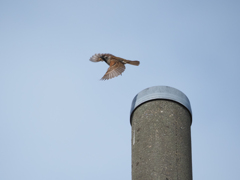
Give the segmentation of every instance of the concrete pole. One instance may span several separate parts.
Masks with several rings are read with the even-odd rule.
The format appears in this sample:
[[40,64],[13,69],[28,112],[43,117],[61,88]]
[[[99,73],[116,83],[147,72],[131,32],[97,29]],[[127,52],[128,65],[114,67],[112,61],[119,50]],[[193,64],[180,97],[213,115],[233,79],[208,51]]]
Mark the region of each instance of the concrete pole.
[[191,147],[191,132],[190,128],[192,121],[192,115],[190,103],[187,97],[180,91],[174,88],[163,86],[154,86],[146,89],[137,94],[133,100],[131,110],[130,120],[132,127],[132,180],[192,180],[192,170]]

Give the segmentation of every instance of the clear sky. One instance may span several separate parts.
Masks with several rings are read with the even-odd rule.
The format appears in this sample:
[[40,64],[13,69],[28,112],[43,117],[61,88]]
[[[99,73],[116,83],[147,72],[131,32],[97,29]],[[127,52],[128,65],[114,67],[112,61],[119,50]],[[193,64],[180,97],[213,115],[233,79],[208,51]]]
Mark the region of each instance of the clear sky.
[[[190,100],[193,113],[192,138],[193,174],[194,180],[222,180],[239,178],[240,146],[240,118],[239,114],[240,104],[240,0],[207,0],[195,1],[185,0],[181,1],[167,0],[101,0],[74,1],[40,0],[36,1],[24,0],[0,0],[0,180],[96,180],[131,180],[131,127],[129,122],[131,102],[135,95],[145,88],[158,85],[164,85],[174,87],[185,93]],[[99,81],[109,67],[104,63],[93,63],[88,60],[94,53],[109,53],[131,60],[139,60],[141,63],[139,67],[128,65],[122,76],[106,81]]]

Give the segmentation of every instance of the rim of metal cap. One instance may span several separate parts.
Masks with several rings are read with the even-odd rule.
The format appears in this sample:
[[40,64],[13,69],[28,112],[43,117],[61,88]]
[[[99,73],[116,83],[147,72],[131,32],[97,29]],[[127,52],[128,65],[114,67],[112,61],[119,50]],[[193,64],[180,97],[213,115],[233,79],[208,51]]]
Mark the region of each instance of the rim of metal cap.
[[132,120],[132,114],[136,108],[143,104],[144,103],[152,100],[161,99],[169,100],[177,102],[187,108],[191,115],[192,117],[192,112],[190,102],[186,95],[184,93],[177,89],[172,87],[166,86],[154,86],[145,89],[138,93],[134,98],[132,102],[132,104],[130,112],[130,124]]

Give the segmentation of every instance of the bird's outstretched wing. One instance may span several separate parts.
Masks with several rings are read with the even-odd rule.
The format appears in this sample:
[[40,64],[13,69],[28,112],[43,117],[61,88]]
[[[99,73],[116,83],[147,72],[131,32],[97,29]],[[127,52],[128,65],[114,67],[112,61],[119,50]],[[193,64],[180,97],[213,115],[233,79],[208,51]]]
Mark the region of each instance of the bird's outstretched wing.
[[101,58],[102,55],[104,55],[99,53],[94,55],[90,58],[90,61],[95,62],[103,61]]
[[116,77],[120,75],[124,72],[125,68],[124,64],[122,62],[118,61],[111,61],[110,64],[110,66],[105,74],[101,79],[102,80],[106,80]]

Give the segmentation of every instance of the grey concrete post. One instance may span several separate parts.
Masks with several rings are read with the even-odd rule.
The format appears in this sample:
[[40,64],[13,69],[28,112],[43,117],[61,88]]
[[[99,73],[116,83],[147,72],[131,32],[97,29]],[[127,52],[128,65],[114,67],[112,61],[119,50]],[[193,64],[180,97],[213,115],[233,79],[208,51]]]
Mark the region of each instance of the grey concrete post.
[[190,103],[187,97],[180,91],[174,88],[163,86],[154,86],[146,89],[137,94],[133,100],[131,110],[130,120],[132,127],[132,180],[192,180],[192,170],[191,147],[191,132],[190,128],[192,120],[192,113]]

